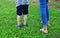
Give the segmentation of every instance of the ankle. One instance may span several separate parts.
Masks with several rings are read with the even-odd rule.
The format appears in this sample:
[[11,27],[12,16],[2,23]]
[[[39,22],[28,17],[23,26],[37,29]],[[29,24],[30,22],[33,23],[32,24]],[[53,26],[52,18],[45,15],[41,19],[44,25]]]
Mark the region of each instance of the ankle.
[[21,24],[16,24],[19,25]]
[[26,25],[26,23],[23,24]]

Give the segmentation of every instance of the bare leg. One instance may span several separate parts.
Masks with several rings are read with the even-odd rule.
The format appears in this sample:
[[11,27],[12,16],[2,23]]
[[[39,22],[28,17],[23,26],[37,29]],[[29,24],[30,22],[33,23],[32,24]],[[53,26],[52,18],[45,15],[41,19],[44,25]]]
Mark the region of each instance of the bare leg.
[[27,15],[24,15],[24,25],[28,24],[27,23]]
[[17,19],[17,24],[20,25],[20,16],[18,14]]

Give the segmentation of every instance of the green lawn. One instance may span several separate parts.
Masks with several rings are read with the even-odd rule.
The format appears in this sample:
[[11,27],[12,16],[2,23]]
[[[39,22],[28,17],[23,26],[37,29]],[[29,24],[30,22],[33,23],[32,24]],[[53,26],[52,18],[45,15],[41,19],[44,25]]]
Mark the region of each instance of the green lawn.
[[[16,19],[16,9],[15,2],[13,0],[7,1],[9,0],[0,0],[0,38],[60,38],[60,11],[59,11],[55,9],[50,8],[50,18],[51,26],[49,27],[48,28],[49,33],[47,34],[45,34],[39,31],[40,28],[42,27],[40,14],[39,7],[38,5],[33,5],[33,4],[29,6],[29,10],[28,19],[28,27],[24,28],[25,27],[17,28],[16,26],[16,22],[17,24]],[[21,20],[21,24],[23,24],[23,18],[22,17],[24,16],[20,17],[22,18]]]

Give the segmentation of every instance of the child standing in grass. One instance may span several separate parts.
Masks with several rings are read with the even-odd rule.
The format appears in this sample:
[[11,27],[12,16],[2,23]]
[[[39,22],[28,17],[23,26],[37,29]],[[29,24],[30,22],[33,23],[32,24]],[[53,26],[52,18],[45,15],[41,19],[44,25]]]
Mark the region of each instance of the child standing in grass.
[[21,26],[20,22],[22,22],[20,20],[22,19],[20,18],[23,13],[24,17],[24,24],[22,25],[27,26],[27,20],[28,10],[29,0],[16,0],[16,4],[17,14],[16,12],[17,16],[17,26],[20,27]]
[[48,4],[48,0],[40,0],[40,7],[42,20],[43,28],[39,30],[45,33],[48,33],[47,26],[47,25],[51,25],[49,23],[49,15]]

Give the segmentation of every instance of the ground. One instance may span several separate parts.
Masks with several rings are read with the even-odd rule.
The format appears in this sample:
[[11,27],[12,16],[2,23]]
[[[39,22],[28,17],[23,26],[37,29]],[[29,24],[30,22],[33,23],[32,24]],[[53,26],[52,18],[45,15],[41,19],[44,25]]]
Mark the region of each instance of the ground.
[[[51,26],[49,27],[48,25],[48,29],[49,33],[47,34],[45,34],[39,31],[41,30],[38,30],[42,27],[40,14],[40,10],[38,5],[32,4],[29,5],[29,9],[28,20],[28,27],[24,28],[23,25],[21,28],[17,28],[16,25],[17,21],[16,23],[16,8],[14,0],[8,0],[10,1],[6,0],[0,0],[0,38],[60,38],[60,10],[56,10],[56,9],[49,8],[50,12],[50,18]],[[21,18],[21,24],[23,24],[23,17],[22,19],[23,15]]]

